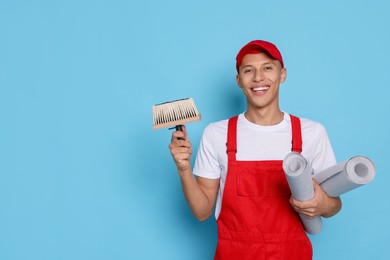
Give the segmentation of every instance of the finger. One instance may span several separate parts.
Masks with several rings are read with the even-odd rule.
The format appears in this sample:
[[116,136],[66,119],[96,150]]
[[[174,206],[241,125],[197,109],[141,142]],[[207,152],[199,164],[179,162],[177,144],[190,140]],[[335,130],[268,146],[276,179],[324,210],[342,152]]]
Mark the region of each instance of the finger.
[[184,134],[185,139],[188,140],[188,133],[185,125],[182,126],[182,131]]
[[316,189],[321,188],[319,184],[318,184],[316,180],[313,179],[313,186],[314,190],[318,190]]
[[173,156],[175,161],[182,160],[189,160],[191,156],[191,154],[189,153],[174,153]]
[[314,208],[300,208],[294,207],[294,210],[299,213],[307,217],[310,217],[311,218],[317,215],[318,215],[318,213],[316,209]]
[[316,214],[310,213],[299,213],[302,215],[306,217],[307,218],[311,219],[317,216]]
[[179,137],[182,138],[186,140],[188,140],[188,136],[186,127],[184,126],[186,125],[180,125],[180,130],[176,131],[177,132],[184,134]]
[[191,143],[189,141],[181,140],[177,140],[177,139],[173,141],[172,142],[169,146],[171,150],[174,150],[182,148],[187,148],[183,151],[191,151],[192,147]]
[[301,209],[305,208],[304,204],[305,206],[304,202],[297,200],[291,196],[290,201],[291,205],[296,208]]
[[317,204],[315,200],[299,201],[295,199],[292,197],[290,200],[291,205],[295,208],[301,211],[309,210],[310,212],[314,207],[315,209]]
[[177,148],[176,147],[175,152],[185,154],[191,154],[192,151],[190,147],[186,146],[181,146]]
[[177,147],[171,150],[172,154],[176,157],[180,157],[180,159],[185,158],[189,158],[191,156],[192,152],[191,148],[185,147]]
[[184,140],[185,138],[185,133],[181,131],[174,131],[172,134],[171,142],[173,142],[179,140]]
[[318,183],[314,181],[313,183],[315,196],[315,199],[319,199],[320,200],[327,196],[328,196],[322,188]]

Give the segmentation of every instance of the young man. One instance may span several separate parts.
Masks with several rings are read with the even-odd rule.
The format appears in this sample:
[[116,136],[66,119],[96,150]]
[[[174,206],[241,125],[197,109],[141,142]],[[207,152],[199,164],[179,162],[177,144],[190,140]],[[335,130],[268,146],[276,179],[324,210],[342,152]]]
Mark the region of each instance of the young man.
[[194,216],[201,222],[211,216],[214,208],[218,226],[218,242],[215,259],[278,259],[299,260],[312,259],[312,248],[297,212],[311,218],[316,216],[331,217],[341,209],[341,199],[329,197],[317,183],[313,182],[315,195],[312,200],[303,202],[295,200],[291,195],[282,167],[282,161],[287,154],[292,151],[300,152],[309,161],[316,172],[336,164],[335,157],[325,129],[321,124],[307,119],[300,119],[280,110],[279,103],[279,85],[285,81],[287,74],[280,51],[272,43],[260,40],[255,40],[242,47],[236,58],[237,75],[235,80],[247,99],[247,111],[233,118],[210,124],[204,131],[193,171],[190,162],[192,147],[185,128],[172,134],[170,149],[178,170],[184,194]]

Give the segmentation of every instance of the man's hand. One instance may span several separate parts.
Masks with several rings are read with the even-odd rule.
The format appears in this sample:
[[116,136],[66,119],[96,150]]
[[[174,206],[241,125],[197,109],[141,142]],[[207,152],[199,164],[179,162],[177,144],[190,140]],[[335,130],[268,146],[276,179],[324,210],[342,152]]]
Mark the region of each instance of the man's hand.
[[171,143],[169,145],[170,150],[176,165],[179,172],[179,173],[185,171],[189,169],[191,169],[190,158],[191,160],[192,151],[192,147],[191,143],[188,138],[187,132],[185,126],[182,126],[182,131],[176,131],[172,133]]
[[293,207],[295,211],[309,218],[313,218],[319,216],[326,217],[330,217],[336,214],[341,208],[341,201],[339,197],[335,198],[331,197],[326,194],[318,183],[313,179],[314,193],[315,193],[313,199],[306,201],[299,201],[291,197],[290,202]]

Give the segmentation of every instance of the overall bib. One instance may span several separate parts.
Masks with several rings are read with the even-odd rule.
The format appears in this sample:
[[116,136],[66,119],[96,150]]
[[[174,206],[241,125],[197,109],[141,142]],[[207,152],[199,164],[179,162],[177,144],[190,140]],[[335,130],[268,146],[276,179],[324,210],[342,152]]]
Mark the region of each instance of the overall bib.
[[[237,117],[230,118],[228,125],[228,140],[227,144],[228,162],[228,170],[222,200],[222,208],[217,221],[218,227],[218,243],[214,260],[253,260],[257,259],[278,260],[312,260],[312,247],[298,215],[293,209],[289,201],[291,194],[282,166],[282,160],[257,161],[236,161],[237,141]],[[302,148],[301,127],[299,118],[290,115],[292,127],[292,151],[301,152]]]

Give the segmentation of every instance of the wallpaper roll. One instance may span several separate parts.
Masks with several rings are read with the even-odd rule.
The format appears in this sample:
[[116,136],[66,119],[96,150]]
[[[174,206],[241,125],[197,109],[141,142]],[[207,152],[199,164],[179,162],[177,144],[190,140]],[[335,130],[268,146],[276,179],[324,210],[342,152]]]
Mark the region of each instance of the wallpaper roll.
[[[376,172],[374,163],[369,158],[362,156],[356,156],[312,175],[312,170],[311,166],[303,156],[298,153],[290,152],[283,161],[283,168],[293,196],[298,200],[302,201],[311,200],[314,196],[314,189],[312,183],[312,178],[315,179],[325,192],[330,196],[336,197],[341,195],[354,189],[371,182],[375,177]],[[301,219],[306,231],[311,234],[315,234],[321,231],[322,225],[322,221],[321,217],[310,219],[300,214]]]
[[[314,196],[314,190],[312,180],[312,167],[303,156],[296,152],[292,152],[287,155],[283,161],[283,168],[291,191],[294,198],[300,201],[306,201],[312,199]],[[306,231],[311,234],[315,234],[320,232],[322,227],[322,221],[321,217],[308,218],[300,214],[300,217]]]
[[373,163],[369,158],[362,156],[355,156],[345,161],[335,165],[313,175],[313,177],[320,185],[323,189],[329,196],[336,197],[342,194],[350,191],[363,185],[370,183],[374,179],[375,175],[375,167]]

